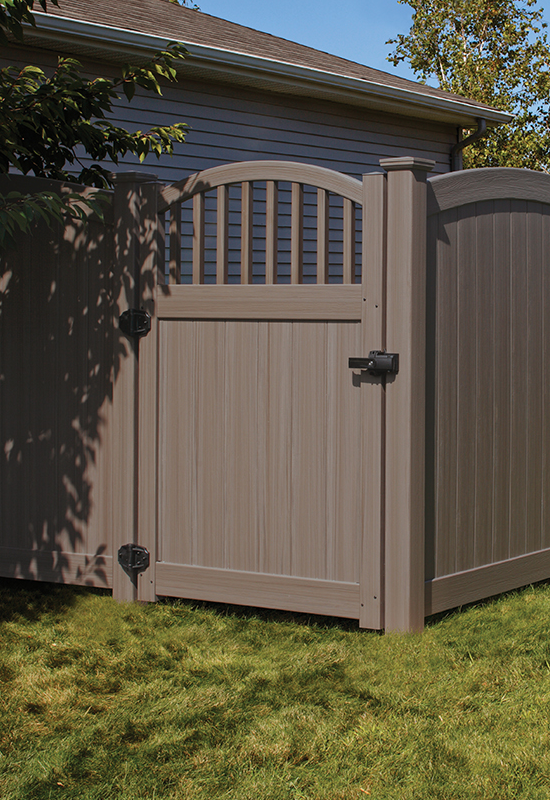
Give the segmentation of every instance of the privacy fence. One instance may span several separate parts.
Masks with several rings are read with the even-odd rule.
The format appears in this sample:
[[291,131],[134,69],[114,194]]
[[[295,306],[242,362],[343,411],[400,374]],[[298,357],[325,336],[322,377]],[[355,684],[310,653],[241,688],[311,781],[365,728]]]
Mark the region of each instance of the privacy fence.
[[[419,158],[383,159],[383,172],[365,175],[361,181],[321,168],[286,162],[249,162],[213,168],[166,187],[137,172],[118,175],[106,219],[37,228],[16,251],[5,253],[0,272],[0,436],[0,571],[1,575],[110,587],[118,599],[190,598],[357,618],[363,628],[408,630],[422,628],[424,616],[550,576],[550,524],[547,499],[550,477],[549,382],[542,367],[550,345],[550,281],[544,270],[550,247],[550,177],[529,171],[494,169],[454,173],[427,180],[432,163]],[[37,188],[37,179],[5,178],[0,190]]]

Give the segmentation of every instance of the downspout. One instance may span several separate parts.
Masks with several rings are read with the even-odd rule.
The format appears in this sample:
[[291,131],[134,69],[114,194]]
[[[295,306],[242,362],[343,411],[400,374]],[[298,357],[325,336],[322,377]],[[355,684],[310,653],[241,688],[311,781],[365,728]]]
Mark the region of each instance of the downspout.
[[476,131],[465,139],[458,142],[451,148],[451,171],[457,171],[462,169],[462,156],[461,152],[465,147],[484,136],[487,131],[487,123],[485,118],[477,118],[476,120],[478,127]]

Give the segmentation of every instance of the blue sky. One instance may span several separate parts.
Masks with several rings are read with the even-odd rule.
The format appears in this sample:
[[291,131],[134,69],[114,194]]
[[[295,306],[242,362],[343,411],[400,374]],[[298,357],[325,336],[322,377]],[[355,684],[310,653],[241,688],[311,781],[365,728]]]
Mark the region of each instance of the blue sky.
[[[405,33],[409,30],[412,13],[411,7],[396,0],[270,0],[195,0],[203,12],[282,37],[414,80],[414,74],[403,63],[397,67],[385,60],[391,49],[385,42],[399,33]],[[545,19],[550,23],[550,13],[546,12]],[[544,5],[550,10],[550,0]]]

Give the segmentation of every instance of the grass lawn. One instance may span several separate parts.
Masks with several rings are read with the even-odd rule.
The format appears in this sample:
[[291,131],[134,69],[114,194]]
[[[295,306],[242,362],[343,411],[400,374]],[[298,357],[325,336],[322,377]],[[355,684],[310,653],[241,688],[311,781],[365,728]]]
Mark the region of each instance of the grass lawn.
[[94,799],[295,800],[460,800],[550,799],[550,587],[542,584],[431,622],[422,635],[398,636],[361,632],[351,623],[198,606],[179,602],[146,606],[116,604],[105,594],[66,587],[49,587],[5,581],[0,585],[0,797],[4,800]]

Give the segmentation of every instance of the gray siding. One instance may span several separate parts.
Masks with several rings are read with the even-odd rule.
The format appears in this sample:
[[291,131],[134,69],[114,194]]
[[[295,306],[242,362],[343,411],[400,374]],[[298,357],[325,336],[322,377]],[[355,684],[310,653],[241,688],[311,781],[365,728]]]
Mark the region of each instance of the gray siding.
[[[158,162],[152,156],[140,168],[157,174],[162,181],[173,182],[190,173],[228,162],[259,159],[295,160],[319,165],[358,177],[363,173],[379,169],[379,158],[408,155],[433,159],[437,163],[434,172],[443,173],[449,171],[449,152],[456,139],[456,128],[449,125],[385,114],[333,103],[244,90],[226,85],[187,81],[167,86],[162,97],[139,91],[130,105],[123,99],[116,106],[112,121],[134,130],[183,120],[190,125],[187,143],[177,147],[174,157],[164,157]],[[56,57],[48,51],[29,51],[30,60],[46,69],[56,64]],[[4,50],[3,63],[22,64],[28,59],[22,59],[23,49]],[[91,76],[109,74],[110,68],[105,64],[86,61],[85,66]],[[125,158],[124,167],[139,165],[137,159]]]

